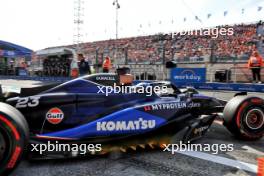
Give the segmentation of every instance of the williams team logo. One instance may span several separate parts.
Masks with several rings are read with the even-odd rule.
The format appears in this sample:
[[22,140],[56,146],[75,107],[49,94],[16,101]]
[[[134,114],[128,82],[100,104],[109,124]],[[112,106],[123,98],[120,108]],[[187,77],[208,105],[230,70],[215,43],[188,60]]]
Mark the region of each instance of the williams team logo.
[[46,115],[46,118],[48,121],[49,122],[52,124],[58,124],[63,120],[64,116],[64,114],[61,109],[57,108],[53,108],[49,110]]

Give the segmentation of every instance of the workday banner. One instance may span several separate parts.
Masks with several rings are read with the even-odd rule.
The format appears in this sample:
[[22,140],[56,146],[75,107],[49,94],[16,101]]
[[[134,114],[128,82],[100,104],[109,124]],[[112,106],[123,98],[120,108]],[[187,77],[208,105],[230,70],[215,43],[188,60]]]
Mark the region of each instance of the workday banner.
[[171,82],[176,83],[182,82],[189,83],[205,83],[206,81],[206,68],[175,68],[171,70]]

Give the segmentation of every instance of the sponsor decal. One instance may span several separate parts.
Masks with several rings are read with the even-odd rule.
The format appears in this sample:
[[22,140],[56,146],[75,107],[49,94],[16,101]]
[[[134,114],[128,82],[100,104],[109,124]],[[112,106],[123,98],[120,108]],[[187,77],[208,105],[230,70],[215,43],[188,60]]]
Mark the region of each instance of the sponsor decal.
[[179,80],[189,80],[194,81],[194,80],[198,82],[202,79],[200,75],[196,75],[196,73],[192,70],[186,70],[182,71],[180,75],[176,75],[175,74],[174,79]]
[[13,51],[8,51],[5,53],[9,56],[14,56],[15,54],[15,52]]
[[172,69],[171,74],[171,81],[175,83],[175,82],[190,83],[202,83],[206,82],[206,68],[174,68],[176,69]]
[[175,109],[190,108],[201,107],[201,104],[199,103],[190,102],[192,103],[181,102],[178,102],[176,103],[171,103],[157,104],[146,106],[144,107],[144,111],[159,110],[168,110]]
[[209,124],[208,126],[201,127],[199,128],[195,128],[193,133],[196,134],[201,133],[209,128]]
[[118,131],[135,130],[142,130],[151,129],[155,128],[156,124],[156,121],[154,120],[145,120],[142,118],[137,119],[139,120],[129,121],[109,121],[97,122],[97,131]]
[[111,76],[98,76],[94,79],[99,80],[105,81],[103,80],[111,81],[115,81],[116,80],[115,77]]
[[58,124],[63,120],[64,116],[64,114],[61,109],[55,107],[55,108],[50,109],[47,113],[46,116],[46,118],[48,121],[49,122],[52,124]]
[[252,103],[261,104],[263,103],[263,100],[261,99],[254,98],[252,99],[251,100]]
[[225,86],[220,86],[218,87],[217,88],[217,89],[222,90],[233,90],[233,87]]
[[257,90],[251,87],[242,87],[240,88],[239,86],[238,90],[241,91],[255,91]]
[[204,85],[206,86],[198,86],[198,88],[203,89],[213,89],[213,87],[208,85],[209,86]]
[[151,106],[145,106],[144,109],[144,111],[148,111],[152,110]]

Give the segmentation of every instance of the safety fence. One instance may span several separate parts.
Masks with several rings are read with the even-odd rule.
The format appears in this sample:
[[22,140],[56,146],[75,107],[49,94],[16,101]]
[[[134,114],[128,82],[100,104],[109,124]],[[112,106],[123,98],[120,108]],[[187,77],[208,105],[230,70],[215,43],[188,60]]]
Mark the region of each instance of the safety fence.
[[72,79],[71,77],[47,77],[31,76],[15,76],[1,75],[0,78],[2,80],[10,79],[19,80],[29,80],[36,81],[51,82],[64,82],[68,81]]
[[215,82],[209,83],[211,82],[201,83],[192,83],[180,82],[182,83],[177,83],[177,85],[176,86],[180,88],[189,87],[193,87],[200,90],[224,91],[231,91],[248,92],[264,92],[264,84],[260,84],[244,83],[219,83]]
[[134,80],[167,80],[169,77],[169,70],[166,69],[164,65],[160,64],[137,64],[121,65],[121,64],[116,67],[117,68],[119,68],[126,67],[130,69],[130,73],[134,76]]
[[[217,82],[234,83],[251,83],[253,82],[253,78],[251,70],[247,67],[243,66],[231,66],[231,67],[223,69],[208,69],[207,72],[207,77],[208,82]],[[261,77],[264,78],[264,67],[262,67],[261,72]],[[217,73],[221,78],[215,78],[217,77]]]
[[[207,82],[194,83],[192,82],[180,82],[174,83],[179,87],[183,87],[190,86],[199,89],[205,90],[234,91],[260,92],[264,92],[264,84],[252,84],[252,78],[251,71],[247,67],[243,66],[232,66],[225,69],[212,69],[214,68],[207,69]],[[170,70],[166,69],[164,65],[149,65],[143,64],[141,65],[136,64],[132,65],[119,65],[114,68],[112,72],[117,68],[127,67],[130,68],[130,72],[134,77],[135,83],[143,80],[168,80],[170,76]],[[43,76],[45,77],[35,76],[0,76],[0,79],[9,79],[24,80],[28,80],[48,82],[65,82],[70,80],[73,78],[67,77],[49,77]],[[224,79],[220,81],[216,79],[216,71],[222,71]],[[264,73],[262,68],[262,74],[264,77]],[[171,79],[172,83],[174,81]]]

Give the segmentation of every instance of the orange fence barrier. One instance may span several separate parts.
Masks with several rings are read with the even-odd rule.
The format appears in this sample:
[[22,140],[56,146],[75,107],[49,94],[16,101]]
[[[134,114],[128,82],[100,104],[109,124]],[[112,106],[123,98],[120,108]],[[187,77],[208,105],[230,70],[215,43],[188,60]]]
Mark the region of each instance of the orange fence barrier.
[[264,176],[264,158],[259,158],[258,161],[258,171],[257,176]]

